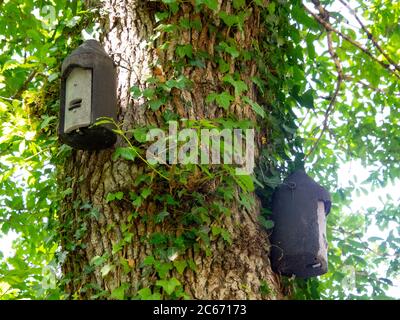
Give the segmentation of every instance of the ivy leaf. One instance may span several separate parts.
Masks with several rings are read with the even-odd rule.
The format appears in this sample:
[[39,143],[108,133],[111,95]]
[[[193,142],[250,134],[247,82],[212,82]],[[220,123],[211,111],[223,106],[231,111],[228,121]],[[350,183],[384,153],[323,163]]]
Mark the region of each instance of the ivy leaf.
[[220,18],[222,19],[225,24],[229,27],[231,27],[238,23],[238,17],[235,15],[231,15],[223,11],[219,13]]
[[166,19],[167,17],[168,19],[169,13],[170,12],[166,11],[164,12],[156,12],[155,14],[156,22],[159,22]]
[[147,89],[143,90],[143,96],[148,99],[150,99],[154,96],[155,92],[155,89],[153,88],[145,88]]
[[313,109],[314,107],[314,102],[313,91],[314,90],[310,89],[307,91],[301,96],[300,101],[301,105],[309,109]]
[[264,217],[263,216],[259,216],[259,221],[262,226],[268,230],[268,229],[272,229],[274,226],[274,222],[272,220],[268,220]]
[[178,273],[182,275],[184,271],[187,266],[187,262],[184,260],[175,260],[173,263],[174,267],[177,269]]
[[253,192],[255,188],[254,185],[252,178],[248,175],[237,175],[235,176],[234,176],[240,187],[246,192]]
[[218,95],[217,93],[213,92],[211,93],[206,97],[206,101],[207,103],[211,103],[211,102],[215,101],[215,100]]
[[224,59],[220,58],[218,60],[219,71],[222,73],[225,73],[229,71],[230,66],[229,65]]
[[113,290],[112,291],[110,297],[110,298],[118,300],[123,300],[125,295],[125,291],[129,288],[129,284],[125,283],[119,287]]
[[103,266],[101,270],[101,274],[103,278],[107,276],[110,272],[111,271],[114,269],[114,266],[110,264],[107,264]]
[[186,77],[182,75],[176,79],[172,79],[168,80],[165,84],[168,89],[176,88],[182,90],[186,88],[190,83],[190,80],[186,78]]
[[139,297],[143,300],[150,300],[148,299],[152,294],[151,289],[149,288],[142,288],[144,289],[140,289],[138,292]]
[[229,45],[225,42],[220,42],[219,45],[224,51],[228,53],[234,58],[235,58],[239,57],[240,54],[238,50],[235,45]]
[[239,9],[243,7],[246,3],[246,0],[233,0],[233,6],[235,9]]
[[138,86],[132,86],[130,90],[132,94],[132,97],[136,99],[141,97],[142,96],[142,92]]
[[152,190],[151,188],[146,188],[142,190],[141,195],[142,198],[145,199],[151,194]]
[[176,47],[176,52],[179,57],[182,58],[186,56],[187,57],[192,58],[193,54],[193,50],[192,45],[188,44],[186,45],[180,45]]
[[231,245],[232,243],[231,235],[230,234],[228,230],[224,229],[221,230],[221,235],[225,242],[226,242]]
[[256,102],[252,100],[246,96],[242,98],[244,99],[243,100],[251,106],[254,112],[263,118],[265,117],[265,112],[263,108]]
[[196,0],[196,3],[197,5],[204,4],[210,9],[214,11],[217,11],[218,9],[218,0]]
[[168,280],[158,280],[155,284],[161,287],[162,287],[167,294],[170,295],[174,292],[177,287],[181,286],[181,283],[174,277]]
[[108,193],[106,199],[106,201],[107,203],[115,200],[122,200],[124,195],[124,193],[120,191],[121,192],[113,193]]
[[93,257],[90,261],[90,265],[93,265],[97,267],[104,263],[106,259],[106,257],[102,256],[97,256]]
[[122,194],[124,193],[120,191],[120,192],[115,193],[115,199],[120,200],[122,200],[124,194]]
[[165,103],[164,99],[156,99],[154,100],[149,100],[149,103],[148,101],[151,110],[155,112],[156,111],[163,105],[165,104]]
[[134,161],[137,155],[137,151],[131,147],[118,147],[114,153],[112,157],[113,162],[114,161],[120,157],[121,157],[126,160]]
[[165,278],[170,270],[174,267],[173,266],[171,263],[167,263],[155,262],[154,266],[160,278]]
[[243,92],[248,90],[246,83],[241,80],[234,80],[234,79],[231,74],[229,74],[223,77],[223,81],[227,82],[232,85],[235,89],[235,96],[240,96]]
[[167,211],[163,211],[159,213],[155,216],[155,223],[162,223],[165,219],[165,218],[169,216],[169,212]]
[[137,142],[138,141],[140,143],[145,143],[147,140],[147,135],[148,129],[144,127],[142,128],[138,128],[133,130],[133,135]]
[[223,92],[219,94],[215,93],[213,93],[209,94],[206,99],[206,102],[209,103],[215,100],[219,106],[226,110],[229,108],[231,101],[235,100],[234,99],[233,95],[232,97],[228,92]]
[[212,226],[211,231],[212,231],[212,235],[215,236],[219,235],[220,234],[222,229],[221,228],[216,226]]
[[155,260],[156,259],[152,256],[147,256],[143,261],[143,265],[148,266],[150,266],[154,264]]
[[150,288],[143,288],[138,291],[138,294],[141,300],[161,300],[161,295],[158,293],[152,293]]
[[218,95],[217,94],[216,100],[217,104],[226,110],[228,109],[231,103],[234,99],[234,97],[229,94],[230,93],[224,92]]
[[139,208],[142,204],[142,198],[138,196],[135,200],[132,201],[132,205],[137,208]]

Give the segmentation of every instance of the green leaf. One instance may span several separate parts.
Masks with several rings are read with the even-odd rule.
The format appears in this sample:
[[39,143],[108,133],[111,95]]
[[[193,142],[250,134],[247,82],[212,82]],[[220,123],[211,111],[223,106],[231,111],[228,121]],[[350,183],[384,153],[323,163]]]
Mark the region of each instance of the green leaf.
[[177,269],[178,273],[182,275],[184,271],[187,266],[187,262],[184,260],[176,260],[172,262],[174,263],[173,264],[176,269]]
[[133,130],[133,135],[137,142],[138,141],[140,143],[145,143],[147,140],[146,136],[147,138],[148,129],[144,127],[142,128],[138,128]]
[[176,51],[177,55],[181,58],[186,57],[192,58],[193,54],[193,50],[192,45],[188,44],[186,45],[180,45],[176,47]]
[[186,88],[190,83],[190,80],[184,76],[182,75],[175,79],[171,79],[169,80],[165,83],[166,87],[170,89],[175,88],[182,90]]
[[138,86],[134,86],[132,87],[131,87],[130,91],[131,91],[133,98],[135,98],[136,99],[141,97],[142,96],[142,92]]
[[155,112],[156,111],[163,105],[165,104],[165,100],[163,99],[157,99],[153,100],[149,100],[148,102],[151,110]]
[[125,296],[125,291],[129,288],[129,284],[125,283],[119,287],[113,290],[112,291],[110,297],[110,298],[119,300],[123,300]]
[[[54,116],[48,116],[44,115],[46,116],[42,116],[43,121],[41,122],[43,123],[41,123],[39,128],[42,129],[49,127],[49,124],[58,118]],[[1,101],[0,103],[0,113],[1,111]]]
[[108,193],[106,197],[106,201],[107,203],[115,200],[122,200],[124,195],[124,193],[122,192],[119,192],[115,193]]
[[146,188],[142,190],[141,195],[142,198],[145,199],[152,193],[152,189],[150,188]]
[[235,100],[234,99],[234,97],[230,95],[230,94],[226,92],[222,92],[221,94],[217,95],[216,100],[217,104],[226,110],[229,108],[231,101]]
[[254,185],[252,178],[248,175],[234,175],[235,179],[238,183],[241,188],[246,192],[253,192],[255,188]]
[[137,208],[139,208],[142,204],[142,198],[138,196],[135,200],[132,201],[132,205]]
[[229,71],[230,66],[229,65],[224,59],[220,58],[218,60],[219,71],[222,73],[225,73]]
[[159,212],[156,216],[155,219],[155,223],[162,223],[165,219],[167,217],[170,215],[168,211],[161,211],[163,212]]
[[314,102],[313,91],[314,90],[310,89],[307,91],[301,96],[300,101],[301,105],[309,109],[313,109],[314,107]]
[[109,193],[108,195],[107,193],[106,201],[107,203],[115,200],[115,195],[113,193]]
[[146,88],[148,89],[143,90],[143,96],[147,98],[148,99],[154,98],[153,97],[155,93],[155,89],[151,88]]
[[218,0],[196,0],[196,3],[197,5],[204,4],[210,9],[214,11],[217,11],[218,9]]
[[227,13],[223,11],[219,13],[220,18],[222,19],[225,24],[229,27],[231,27],[238,23],[238,17],[236,15],[232,15]]
[[265,7],[267,2],[264,0],[254,0],[255,4],[262,7]]
[[151,289],[149,288],[143,288],[138,291],[138,295],[140,296],[141,300],[150,300],[149,298],[152,294]]
[[137,151],[134,149],[130,147],[118,147],[115,151],[112,157],[113,162],[114,161],[118,159],[120,157],[126,160],[134,161],[137,155]]
[[91,259],[90,264],[93,265],[97,267],[104,263],[106,260],[107,259],[103,256],[96,256]]
[[156,12],[155,14],[156,22],[160,22],[160,21],[164,20],[169,17],[169,12],[165,11],[166,12]]
[[231,235],[230,235],[229,231],[225,229],[221,229],[221,235],[225,242],[226,242],[231,245],[232,243]]
[[169,271],[173,269],[173,265],[170,263],[163,263],[156,261],[154,265],[155,268],[160,278],[165,278],[169,272]]
[[236,9],[240,9],[245,6],[246,2],[246,0],[233,0],[233,7]]
[[215,101],[215,100],[218,95],[217,93],[213,92],[211,93],[206,97],[206,101],[207,103],[211,103],[211,102]]
[[314,38],[315,37],[310,34],[308,34],[306,38],[307,49],[309,57],[312,60],[314,60],[316,55],[315,48],[314,43],[313,45]]
[[154,264],[155,260],[156,259],[152,256],[148,256],[143,260],[143,264],[147,266],[150,266]]
[[262,226],[267,229],[272,229],[274,226],[274,222],[271,220],[264,219],[266,218],[262,216],[259,216],[259,221]]
[[234,86],[235,90],[235,96],[239,96],[244,92],[248,90],[246,83],[241,80],[234,80],[234,77],[233,79],[232,75],[229,74],[223,77],[223,81],[224,81]]
[[220,234],[222,229],[221,228],[216,226],[212,226],[211,231],[212,231],[212,235],[215,236],[219,235]]
[[179,23],[180,26],[185,29],[189,29],[191,28],[191,24],[190,19],[186,18],[180,18]]
[[110,272],[111,271],[115,268],[114,267],[112,264],[108,264],[104,265],[101,269],[101,274],[103,278],[107,276]]
[[219,43],[219,45],[224,51],[228,53],[234,58],[240,57],[239,56],[240,54],[238,50],[234,44],[230,45],[229,46],[226,42],[223,42]]
[[256,102],[252,100],[246,96],[242,98],[244,99],[243,100],[251,106],[254,112],[263,118],[265,117],[265,112],[263,108]]
[[267,7],[270,14],[274,14],[275,12],[276,7],[276,3],[274,2],[270,2]]
[[155,284],[161,287],[162,287],[167,294],[170,295],[174,292],[177,287],[181,286],[181,283],[174,277],[168,280],[158,280]]
[[151,288],[143,288],[138,291],[138,294],[141,300],[161,300],[161,295],[158,293],[152,293],[150,289]]

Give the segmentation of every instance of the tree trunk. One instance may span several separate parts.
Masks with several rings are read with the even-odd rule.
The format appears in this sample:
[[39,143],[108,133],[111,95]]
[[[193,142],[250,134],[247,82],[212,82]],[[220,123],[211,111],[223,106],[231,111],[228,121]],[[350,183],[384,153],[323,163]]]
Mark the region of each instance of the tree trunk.
[[[259,224],[260,204],[255,195],[251,195],[252,202],[247,207],[240,203],[239,188],[234,191],[234,201],[230,201],[230,215],[223,215],[202,224],[208,229],[217,223],[230,232],[231,244],[219,237],[210,235],[210,244],[206,246],[200,238],[195,239],[201,244],[177,252],[169,259],[158,253],[153,234],[181,235],[184,229],[180,224],[179,212],[190,212],[196,204],[192,194],[200,195],[209,203],[213,202],[217,186],[223,186],[221,178],[216,177],[204,187],[189,182],[198,180],[199,171],[195,169],[184,187],[180,185],[172,174],[168,183],[156,174],[138,159],[133,162],[122,159],[111,159],[115,148],[127,146],[120,137],[115,147],[107,150],[92,152],[74,150],[60,175],[60,181],[72,191],[64,200],[60,214],[62,225],[62,248],[68,253],[63,266],[63,271],[66,291],[74,297],[83,299],[135,297],[142,288],[152,288],[153,292],[161,292],[163,298],[188,296],[193,299],[270,299],[283,297],[280,280],[270,269],[268,234]],[[249,50],[264,31],[260,22],[260,9],[249,2],[247,10],[249,14],[242,30],[227,27],[214,12],[205,6],[197,13],[190,1],[180,5],[178,10],[163,23],[178,24],[181,18],[186,18],[190,21],[201,21],[200,28],[181,29],[178,36],[161,31],[160,36],[154,40],[157,24],[154,14],[165,6],[158,1],[123,0],[103,0],[100,21],[104,31],[101,41],[117,65],[119,122],[124,131],[140,125],[152,124],[159,127],[162,123],[162,111],[169,109],[184,119],[212,119],[225,116],[229,113],[215,103],[206,103],[206,96],[226,86],[222,80],[223,75],[214,61],[206,59],[204,67],[183,65],[181,73],[193,82],[190,89],[172,88],[169,99],[157,112],[149,109],[143,98],[134,99],[131,95],[130,88],[135,85],[142,89],[150,86],[145,80],[152,76],[163,82],[176,76],[178,67],[174,66],[173,62],[183,58],[177,56],[175,49],[180,45],[190,44],[194,52],[204,51],[211,57],[216,56],[217,36],[235,38],[239,50]],[[136,182],[144,173],[153,179],[152,189],[157,188],[158,194],[168,194],[181,203],[170,210],[168,217],[159,224],[150,218],[164,209],[164,204],[150,196],[136,209],[129,197],[130,191],[140,195],[142,186]],[[256,63],[250,59],[240,65],[226,52],[224,56],[229,65],[229,73],[240,72],[240,79],[246,83],[249,89],[245,95],[257,102],[257,95],[250,79],[257,75]],[[240,119],[256,120],[256,115],[249,105],[240,104],[237,96],[228,110]],[[174,276],[182,285],[182,291],[168,296],[155,282],[160,279],[171,279]],[[233,12],[232,1],[219,0],[219,8],[226,12]],[[124,192],[123,200],[106,201],[108,193]],[[175,261],[183,261],[184,270],[175,267]],[[149,256],[162,263],[156,268]],[[187,192],[179,198],[180,189],[185,187]],[[174,247],[167,242],[165,252]],[[163,262],[166,272],[160,271]],[[159,49],[164,44],[168,44],[167,48]]]

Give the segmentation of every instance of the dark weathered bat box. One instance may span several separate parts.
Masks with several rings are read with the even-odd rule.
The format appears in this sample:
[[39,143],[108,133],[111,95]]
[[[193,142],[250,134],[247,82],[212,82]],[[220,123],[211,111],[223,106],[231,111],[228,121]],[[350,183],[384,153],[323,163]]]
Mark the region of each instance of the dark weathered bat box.
[[305,278],[321,275],[327,272],[327,250],[328,246],[326,238],[326,215],[329,213],[331,205],[330,193],[318,184],[303,171],[299,170],[290,175],[274,193],[272,201],[272,219],[274,222],[274,228],[271,237],[271,259],[272,267],[275,272],[286,276],[290,276],[294,275],[298,277]]
[[62,65],[60,116],[59,134],[61,141],[77,149],[93,150],[104,149],[112,146],[116,140],[116,135],[109,125],[105,125],[93,126],[99,117],[108,117],[116,120],[117,114],[116,89],[116,73],[113,61],[106,53],[100,43],[95,40],[88,40],[71,53],[64,61]]

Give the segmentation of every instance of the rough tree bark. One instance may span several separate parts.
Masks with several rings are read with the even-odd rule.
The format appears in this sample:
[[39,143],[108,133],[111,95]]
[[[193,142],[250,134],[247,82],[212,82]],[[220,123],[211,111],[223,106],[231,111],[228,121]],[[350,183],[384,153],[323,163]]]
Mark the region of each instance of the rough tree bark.
[[[114,149],[95,152],[74,151],[60,175],[66,186],[72,188],[72,194],[63,201],[60,218],[65,227],[62,231],[62,246],[69,252],[63,266],[63,272],[67,280],[66,291],[83,299],[89,299],[94,290],[82,290],[90,283],[95,287],[110,291],[124,282],[131,283],[133,296],[138,289],[151,282],[151,275],[144,274],[140,265],[145,257],[152,254],[150,245],[139,240],[145,235],[169,226],[159,226],[151,223],[135,222],[132,232],[134,236],[129,246],[110,259],[116,261],[122,257],[128,260],[131,270],[127,275],[117,267],[103,278],[98,267],[92,274],[84,271],[93,257],[102,255],[107,252],[111,253],[113,244],[122,238],[121,226],[132,211],[129,201],[106,202],[106,194],[121,191],[128,192],[135,189],[133,184],[137,175],[143,168],[142,164],[129,162],[121,159],[111,161]],[[257,199],[250,211],[244,209],[237,203],[232,203],[232,215],[224,220],[224,225],[231,233],[233,244],[226,247],[217,242],[211,244],[212,255],[207,257],[204,253],[189,252],[186,254],[196,262],[197,273],[187,268],[183,275],[174,275],[183,283],[186,294],[195,299],[255,299],[283,297],[280,280],[271,270],[268,256],[269,244],[267,234],[258,224],[260,205]],[[106,0],[101,2],[101,25],[104,31],[101,41],[118,66],[118,94],[119,120],[124,130],[138,124],[158,124],[161,112],[152,112],[143,106],[143,101],[131,99],[130,88],[135,85],[145,88],[145,80],[156,72],[167,79],[174,74],[167,62],[175,59],[175,43],[171,43],[166,51],[157,50],[151,41],[155,26],[154,14],[161,4],[154,1],[126,0]],[[213,118],[225,115],[217,105],[206,105],[205,98],[221,84],[221,76],[215,63],[207,62],[205,68],[188,67],[183,72],[193,83],[191,90],[173,90],[171,108],[182,117],[193,119]],[[216,33],[210,32],[206,24],[210,21],[224,32],[230,32],[211,14],[195,13],[189,1],[173,18],[172,23],[179,21],[179,17],[198,18],[204,23],[202,31],[188,30],[181,34],[180,44],[191,44],[195,50],[201,49],[213,56],[216,43]],[[250,6],[250,17],[246,21],[243,35],[239,32],[234,36],[243,48],[250,46],[252,40],[257,38],[262,30],[258,9]],[[75,247],[67,242],[68,235],[74,235],[82,226],[81,211],[76,203],[89,203],[100,212],[99,219],[84,222],[86,236],[79,240]],[[255,62],[247,61],[247,71],[240,76],[249,86],[248,96],[256,100],[256,94],[249,78],[257,74]],[[231,110],[240,118],[255,119],[255,115],[249,107],[242,107],[233,103]],[[227,12],[231,11],[232,1],[220,0],[219,5]],[[273,293],[266,297],[259,288],[265,281]],[[155,211],[154,204],[148,204],[144,210]],[[157,41],[157,45],[162,44],[165,39],[162,35]],[[115,147],[125,145],[120,139]],[[230,67],[233,72],[235,67],[232,62]]]

